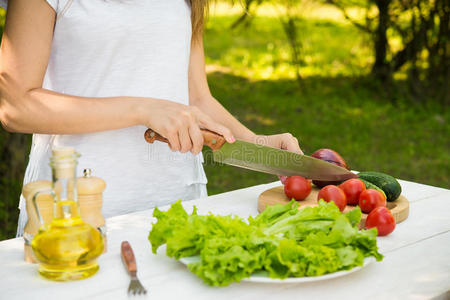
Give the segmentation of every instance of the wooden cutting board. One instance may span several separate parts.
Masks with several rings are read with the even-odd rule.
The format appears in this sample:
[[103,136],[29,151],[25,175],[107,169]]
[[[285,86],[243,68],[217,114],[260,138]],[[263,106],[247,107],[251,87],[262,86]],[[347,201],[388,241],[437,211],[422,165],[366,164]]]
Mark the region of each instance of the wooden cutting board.
[[[269,205],[281,204],[285,204],[290,201],[284,192],[284,186],[279,186],[267,190],[260,194],[258,198],[258,210],[260,213]],[[391,212],[397,224],[403,221],[408,218],[409,212],[409,202],[404,196],[400,195],[399,198],[392,202],[387,202],[387,207]],[[311,192],[308,197],[304,200],[297,202],[300,204],[300,208],[307,206],[318,206],[317,196],[320,188],[313,186]],[[363,213],[360,225],[360,229],[364,227],[367,214]],[[344,212],[351,210],[355,208],[355,206],[347,206],[344,210]]]

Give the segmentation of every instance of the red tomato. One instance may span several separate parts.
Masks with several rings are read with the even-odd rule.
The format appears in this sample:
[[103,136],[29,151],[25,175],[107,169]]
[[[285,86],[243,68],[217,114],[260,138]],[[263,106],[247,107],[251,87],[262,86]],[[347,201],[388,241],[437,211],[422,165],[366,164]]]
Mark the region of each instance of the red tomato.
[[382,193],[377,190],[373,189],[369,189],[362,191],[359,198],[359,208],[360,206],[362,212],[367,213],[369,213],[374,209],[378,207],[382,207],[386,206],[386,199]]
[[347,204],[350,205],[357,205],[359,200],[359,197],[362,191],[366,189],[364,182],[363,182],[359,179],[353,178],[355,179],[350,179],[346,181],[339,185],[339,186],[344,192],[347,198]]
[[368,229],[374,227],[376,227],[378,231],[378,236],[384,236],[389,234],[394,231],[396,225],[395,220],[390,210],[385,207],[377,207],[369,213],[366,220],[365,227]]
[[346,196],[342,189],[334,185],[327,185],[320,190],[318,194],[318,200],[322,199],[327,202],[333,201],[338,207],[340,211],[344,210],[347,204],[347,201]]
[[286,179],[286,180],[284,184],[284,189],[286,196],[290,199],[294,198],[296,200],[303,200],[310,194],[311,190],[311,182],[303,177],[299,176],[291,176]]

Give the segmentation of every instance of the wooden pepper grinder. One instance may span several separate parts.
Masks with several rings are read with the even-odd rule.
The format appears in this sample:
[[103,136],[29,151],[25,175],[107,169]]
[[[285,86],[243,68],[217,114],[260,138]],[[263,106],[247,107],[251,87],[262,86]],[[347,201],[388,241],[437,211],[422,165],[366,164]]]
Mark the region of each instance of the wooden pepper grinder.
[[36,202],[42,217],[44,224],[49,224],[53,218],[53,206],[54,200],[51,194],[52,185],[51,181],[45,180],[38,180],[27,184],[23,187],[22,194],[26,200],[27,222],[24,231],[24,258],[26,262],[36,263],[33,252],[31,248],[31,244],[33,237],[37,234],[41,224],[39,218],[36,213],[36,210],[32,209],[34,196],[36,198]]
[[100,178],[91,176],[91,169],[84,169],[83,174],[85,176],[77,178],[77,194],[81,217],[85,222],[98,229],[102,235],[104,246],[104,253],[106,252],[107,246],[106,231],[105,220],[102,214],[102,205],[103,199],[102,194],[106,187],[105,181]]

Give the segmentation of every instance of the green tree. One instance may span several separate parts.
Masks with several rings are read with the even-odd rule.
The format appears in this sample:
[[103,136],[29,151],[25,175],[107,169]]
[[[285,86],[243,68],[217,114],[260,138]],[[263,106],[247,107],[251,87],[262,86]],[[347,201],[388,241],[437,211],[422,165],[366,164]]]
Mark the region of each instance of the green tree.
[[[332,4],[341,10],[346,19],[364,32],[369,34],[372,40],[375,59],[372,68],[372,74],[384,83],[389,83],[394,73],[403,70],[408,74],[408,82],[412,96],[418,100],[430,98],[437,98],[445,104],[450,103],[449,78],[450,74],[449,31],[450,2],[445,0],[370,0],[360,1],[336,0],[326,0],[326,3]],[[360,21],[349,16],[348,10],[355,7],[365,10],[365,18]],[[401,49],[394,50],[389,41],[395,38],[401,39]]]

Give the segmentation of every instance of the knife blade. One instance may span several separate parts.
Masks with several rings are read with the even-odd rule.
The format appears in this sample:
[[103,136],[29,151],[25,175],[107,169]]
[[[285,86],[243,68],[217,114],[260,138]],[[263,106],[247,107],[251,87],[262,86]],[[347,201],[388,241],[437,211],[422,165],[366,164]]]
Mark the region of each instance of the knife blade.
[[232,144],[226,143],[217,150],[213,152],[214,161],[270,174],[289,176],[302,176],[309,179],[327,181],[342,181],[358,176],[342,167],[309,156],[295,153],[284,150],[243,141],[238,140]]
[[[338,166],[309,156],[295,153],[284,150],[245,141],[237,140],[233,143],[227,143],[222,136],[214,132],[208,130],[202,129],[202,133],[204,138],[204,144],[210,147],[213,151],[213,159],[217,162],[265,173],[283,176],[302,176],[309,179],[327,181],[343,181],[351,178],[355,178],[358,176],[344,168]],[[145,138],[147,142],[152,143],[157,140],[167,143],[169,141],[149,128],[145,133]]]

